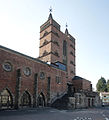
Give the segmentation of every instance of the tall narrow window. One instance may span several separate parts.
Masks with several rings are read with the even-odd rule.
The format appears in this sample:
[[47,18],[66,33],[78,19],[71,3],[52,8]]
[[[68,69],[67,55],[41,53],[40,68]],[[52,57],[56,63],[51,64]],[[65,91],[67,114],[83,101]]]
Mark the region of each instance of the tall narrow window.
[[21,77],[21,70],[19,68],[17,71],[17,79],[20,79]]
[[66,56],[67,56],[67,43],[64,39],[63,44],[63,55]]
[[48,77],[48,81],[47,90],[47,100],[49,103],[50,97],[50,83],[51,79],[52,78]]
[[30,94],[26,91],[22,94],[24,95],[21,97],[21,105],[24,106],[31,106],[31,98]]

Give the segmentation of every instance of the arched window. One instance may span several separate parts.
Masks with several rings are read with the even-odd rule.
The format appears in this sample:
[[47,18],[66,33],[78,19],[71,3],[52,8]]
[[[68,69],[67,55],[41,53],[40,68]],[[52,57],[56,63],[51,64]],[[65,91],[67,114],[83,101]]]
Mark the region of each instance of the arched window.
[[31,98],[30,94],[26,91],[23,93],[23,95],[21,99],[21,105],[24,106],[31,106]]
[[38,98],[38,106],[40,106],[44,107],[45,105],[45,97],[43,93],[41,92]]
[[48,33],[46,30],[43,35],[43,37],[49,34]]
[[47,82],[48,80],[47,87],[47,103],[50,99],[50,87],[51,77],[48,77],[48,78]]
[[67,56],[67,43],[64,39],[63,44],[63,55],[66,56]]
[[13,103],[12,96],[10,92],[8,92],[10,91],[6,89],[4,90],[0,93],[0,107],[3,108],[11,108]]

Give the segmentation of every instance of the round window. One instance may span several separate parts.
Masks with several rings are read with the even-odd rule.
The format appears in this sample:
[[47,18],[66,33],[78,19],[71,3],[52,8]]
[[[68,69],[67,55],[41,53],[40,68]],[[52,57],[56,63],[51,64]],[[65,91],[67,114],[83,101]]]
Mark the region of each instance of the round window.
[[26,76],[30,76],[31,74],[31,69],[29,67],[25,67],[24,69],[24,73]]
[[9,62],[5,62],[4,64],[3,62],[3,68],[4,70],[9,72],[12,71],[12,66]]

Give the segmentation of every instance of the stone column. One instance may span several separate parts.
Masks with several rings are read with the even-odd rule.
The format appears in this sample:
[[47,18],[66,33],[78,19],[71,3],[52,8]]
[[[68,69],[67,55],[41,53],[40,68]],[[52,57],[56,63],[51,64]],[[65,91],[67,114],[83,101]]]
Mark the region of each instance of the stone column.
[[38,75],[37,72],[34,76],[34,86],[33,90],[34,88],[33,101],[33,107],[36,107],[37,105],[37,83]]
[[15,109],[18,109],[19,107],[19,101],[20,89],[21,76],[21,70],[19,68],[16,72],[16,88],[14,89],[16,89],[15,102]]
[[90,98],[90,107],[92,107],[92,98]]

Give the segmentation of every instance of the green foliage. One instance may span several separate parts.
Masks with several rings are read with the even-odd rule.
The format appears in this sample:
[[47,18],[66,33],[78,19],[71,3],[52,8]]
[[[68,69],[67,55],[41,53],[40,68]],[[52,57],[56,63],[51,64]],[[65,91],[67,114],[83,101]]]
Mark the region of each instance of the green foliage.
[[107,80],[107,92],[109,92],[109,80]]
[[107,86],[105,78],[101,77],[98,81],[98,82],[96,86],[98,92],[106,92],[107,90]]

